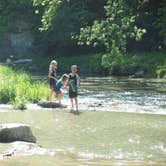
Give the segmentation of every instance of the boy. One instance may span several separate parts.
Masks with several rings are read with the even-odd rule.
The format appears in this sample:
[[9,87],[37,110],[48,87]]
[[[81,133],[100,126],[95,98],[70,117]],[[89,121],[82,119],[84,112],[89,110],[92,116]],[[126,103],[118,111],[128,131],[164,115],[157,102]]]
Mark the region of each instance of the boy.
[[78,108],[77,94],[78,88],[80,85],[80,78],[78,74],[77,73],[77,65],[72,65],[71,68],[71,74],[70,72],[69,77],[67,82],[69,85],[69,97],[71,101],[71,109],[70,111],[71,113],[74,112],[74,101],[75,103],[76,109],[76,113],[79,113]]

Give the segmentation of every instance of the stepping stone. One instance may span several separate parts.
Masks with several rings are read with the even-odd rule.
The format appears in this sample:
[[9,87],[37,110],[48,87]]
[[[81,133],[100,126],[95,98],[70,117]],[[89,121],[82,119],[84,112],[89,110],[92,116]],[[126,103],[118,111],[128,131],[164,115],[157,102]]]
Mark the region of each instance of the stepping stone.
[[60,104],[55,102],[45,101],[38,103],[38,105],[44,108],[67,108],[67,106],[65,105]]

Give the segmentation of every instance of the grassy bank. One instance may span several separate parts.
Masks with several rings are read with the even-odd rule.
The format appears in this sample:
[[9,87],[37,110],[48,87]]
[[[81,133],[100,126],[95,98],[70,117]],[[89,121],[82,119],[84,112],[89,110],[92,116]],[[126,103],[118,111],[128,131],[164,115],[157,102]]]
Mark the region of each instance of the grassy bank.
[[13,70],[13,69],[6,66],[2,66],[1,64],[0,69],[0,99],[1,103],[10,103],[14,104],[16,108],[18,108],[22,109],[26,107],[26,103],[29,102],[38,102],[38,101],[43,99],[47,99],[49,95],[49,90],[47,86],[46,87],[46,82],[39,81],[41,82],[36,81],[32,81],[31,76],[25,72],[21,70]]
[[109,68],[105,68],[102,64],[102,55],[104,54],[91,54],[87,55],[71,56],[57,56],[53,57],[41,56],[40,57],[36,56],[33,57],[33,66],[37,65],[39,69],[41,69],[46,75],[48,68],[49,64],[52,59],[56,59],[58,62],[58,72],[62,73],[63,72],[70,72],[70,66],[73,64],[77,64],[79,67],[79,72],[82,74],[90,74],[107,75],[126,76],[145,77],[162,78],[166,78],[166,52],[155,52],[153,53],[131,53],[126,56],[124,56],[119,59],[118,60],[112,57],[110,57],[112,62],[110,67]]

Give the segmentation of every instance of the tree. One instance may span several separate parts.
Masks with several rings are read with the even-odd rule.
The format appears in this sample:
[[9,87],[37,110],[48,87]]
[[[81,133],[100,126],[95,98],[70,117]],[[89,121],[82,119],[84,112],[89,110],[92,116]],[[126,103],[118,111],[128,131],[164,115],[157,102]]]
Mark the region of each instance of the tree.
[[[11,0],[13,1],[7,0],[1,0],[0,5],[0,31],[3,32],[7,31],[16,32],[14,31],[18,32],[19,30],[19,26],[18,28],[17,23],[21,23],[22,19],[24,22],[28,22],[32,28],[34,25],[29,23],[31,22],[36,18],[34,17],[30,17],[32,16],[34,11],[33,10],[33,0]],[[30,19],[31,21],[29,21]]]
[[87,44],[88,45],[93,44],[94,47],[99,44],[103,44],[104,45],[106,50],[106,54],[103,56],[102,61],[103,66],[108,67],[112,66],[113,58],[121,58],[119,57],[126,54],[126,49],[127,39],[130,38],[135,38],[136,40],[140,40],[142,36],[146,31],[145,29],[138,28],[135,23],[135,19],[136,17],[131,11],[129,7],[125,1],[119,0],[107,0],[106,6],[104,6],[106,14],[106,15],[105,19],[100,20],[96,20],[94,21],[92,26],[86,26],[85,28],[81,28],[80,31],[80,35],[76,37],[78,40],[78,44],[83,45],[83,44]]
[[92,1],[79,0],[34,0],[34,4],[36,8],[36,13],[42,13],[42,16],[41,21],[42,25],[39,29],[45,37],[45,40],[43,40],[43,44],[45,43],[48,47],[49,50],[52,50],[52,52],[57,52],[56,50],[61,53],[68,52],[72,53],[72,49],[76,52],[77,47],[76,41],[72,40],[71,39],[72,34],[78,34],[80,29],[82,26],[86,26],[90,24],[92,24],[93,20],[103,18],[104,13],[102,7],[105,3],[105,0],[101,1],[102,0],[90,0]]
[[159,29],[159,34],[163,41],[161,44],[160,42],[161,46],[163,42],[163,47],[166,47],[166,1],[162,0],[161,0],[161,4],[160,2],[159,7],[157,11],[158,17],[157,22],[156,20],[157,26],[160,30]]

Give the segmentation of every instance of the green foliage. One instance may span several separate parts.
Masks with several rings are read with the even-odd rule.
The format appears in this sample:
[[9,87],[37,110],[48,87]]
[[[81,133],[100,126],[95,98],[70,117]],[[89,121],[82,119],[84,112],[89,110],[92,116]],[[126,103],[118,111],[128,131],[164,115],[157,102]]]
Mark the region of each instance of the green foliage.
[[[30,17],[33,15],[33,0],[11,0],[13,1],[7,0],[1,0],[0,5],[0,21],[1,19],[0,26],[0,32],[8,32],[6,31],[14,32],[18,32],[22,31],[22,29],[27,30],[27,28],[32,29],[32,21],[34,24],[35,14],[34,17]],[[28,25],[29,27],[26,26]]]
[[[89,55],[69,56],[54,56],[57,58],[55,58],[58,63],[58,68],[57,73],[59,76],[59,72],[63,72],[67,73],[71,72],[70,69],[71,65],[76,64],[78,65],[79,72],[87,74],[87,73],[91,73],[93,72],[97,73],[101,71],[102,70],[101,63],[102,54],[87,54]],[[39,70],[41,69],[46,71],[46,75],[47,74],[49,63],[51,62],[52,58],[50,57],[45,57],[45,55],[42,55],[34,57],[33,62],[37,67],[38,65]],[[46,61],[42,61],[43,57],[45,60]]]
[[49,95],[49,90],[45,83],[33,82],[30,76],[26,73],[22,71],[15,71],[5,66],[0,66],[0,78],[1,76],[0,85],[0,101],[3,103],[9,103],[9,102],[14,104],[16,108],[23,109],[25,108],[27,102],[37,102],[43,99],[48,99]]
[[[166,4],[165,0],[127,0],[129,1],[121,0],[66,0],[1,0],[0,5],[0,40],[3,40],[3,34],[8,35],[6,34],[25,32],[29,31],[33,34],[34,40],[34,47],[37,52],[53,55],[54,53],[68,55],[69,52],[76,55],[80,54],[101,52],[105,49],[110,52],[115,44],[114,52],[117,51],[117,55],[118,53],[126,50],[126,43],[127,45],[127,50],[136,51],[155,51],[159,49],[166,49],[166,31],[165,33],[166,25],[165,21],[166,15]],[[86,45],[78,47],[76,41],[70,38],[80,33],[81,32],[81,39],[78,44],[86,43]],[[140,42],[141,37],[145,32],[146,28],[146,33]],[[135,38],[136,41],[129,39],[130,37]],[[95,46],[93,49],[90,45]],[[38,31],[40,28],[41,32]]]
[[[151,53],[147,52],[143,53],[135,52],[137,53],[129,53],[128,52],[126,56],[113,56],[109,53],[105,54],[104,53],[98,54],[93,54],[74,56],[54,56],[58,63],[58,69],[57,73],[60,77],[60,74],[65,73],[69,73],[70,71],[70,66],[73,64],[77,64],[79,69],[78,71],[81,75],[94,74],[98,74],[109,75],[107,74],[119,75],[123,76],[124,75],[128,76],[131,75],[135,75],[135,73],[143,72],[143,76],[148,77],[157,77],[157,70],[159,66],[166,66],[166,59],[165,57],[166,53],[164,52],[155,52]],[[40,57],[33,59],[33,63],[43,70],[44,68],[46,74],[47,74],[49,63],[52,59],[53,58],[49,57],[45,58],[45,62],[40,63],[44,57],[40,56]],[[103,60],[104,59],[106,55],[107,60]],[[108,60],[108,68],[106,68],[107,66],[107,62]]]
[[[42,33],[41,32],[40,40],[41,48],[43,47],[50,50],[45,50],[45,51],[50,53],[54,52],[62,54],[68,54],[68,51],[73,52],[77,50],[78,50],[77,46],[75,41],[71,40],[72,33],[73,34],[79,33],[80,27],[88,24],[93,21],[92,20],[96,18],[100,18],[102,15],[102,11],[101,9],[104,2],[105,1],[95,0],[90,1],[74,0],[70,1],[64,0],[58,1],[60,0],[52,0],[48,1],[42,0],[34,0],[34,4],[37,9],[38,13],[42,13],[41,24],[42,24],[40,28],[39,29]],[[94,11],[93,6],[96,7]],[[48,47],[45,47],[45,45],[48,45]]]
[[[87,68],[86,62],[89,66],[87,67],[92,71],[104,70],[111,71],[119,66],[119,63],[121,69],[126,68],[125,64],[130,61],[129,65],[132,64],[136,64],[135,59],[124,55],[127,55],[129,51],[139,52],[140,51],[154,51],[166,48],[166,2],[163,0],[127,0],[129,1],[121,0],[40,0],[1,0],[0,5],[0,45],[4,33],[6,37],[12,33],[12,34],[30,31],[34,36],[35,39],[33,44],[36,51],[35,54],[45,54],[39,64],[39,66],[47,66],[43,70],[47,71],[51,57],[46,57],[49,55],[58,55],[58,60],[60,63],[59,69],[70,69],[70,65],[73,63],[80,63],[81,68]],[[10,101],[10,97],[13,98],[16,96],[15,88],[11,87],[1,91],[3,94],[3,101]],[[30,98],[34,102],[39,99],[38,93],[34,89],[32,94],[31,92],[29,96],[36,96],[34,101],[32,97]],[[89,54],[98,54],[97,58],[94,56],[82,56],[88,53]],[[70,57],[64,58],[59,58],[59,55],[67,55]],[[151,61],[153,59],[153,55],[148,57],[147,61]],[[155,73],[156,65],[150,73]],[[82,55],[77,58],[71,55]],[[78,41],[74,40],[75,36],[77,36]],[[89,62],[83,61],[87,58]],[[143,62],[142,62],[145,66],[147,65]],[[158,61],[159,65],[160,57]]]
[[[50,0],[52,1],[48,0],[34,0],[34,6],[36,6],[41,5],[46,7],[46,8],[42,17],[41,23],[42,21],[42,27],[40,29],[41,31],[46,30],[51,27],[54,16],[54,14],[62,3],[62,1],[60,0]],[[38,9],[37,11],[36,9],[37,14],[39,13]]]
[[106,67],[107,68],[111,66],[112,56],[118,57],[118,58],[124,54],[126,54],[126,50],[127,38],[135,38],[136,40],[140,40],[142,36],[146,31],[145,29],[138,28],[135,24],[135,16],[133,16],[125,2],[119,0],[113,1],[115,0],[108,0],[106,6],[104,7],[106,12],[106,18],[102,20],[98,21],[94,21],[93,25],[92,26],[88,26],[84,28],[81,28],[80,33],[80,35],[76,38],[79,40],[78,44],[82,44],[80,45],[86,44],[88,45],[93,44],[94,47],[100,43],[101,43],[105,46],[107,54],[104,55],[102,59],[102,65]]
[[[165,52],[161,53],[155,52],[153,53],[135,53],[127,54],[127,56],[124,56],[117,58],[112,57],[109,53],[108,56],[110,56],[110,57],[112,61],[111,65],[109,69],[109,72],[114,75],[125,75],[129,76],[130,75],[134,75],[142,72],[142,77],[158,77],[159,79],[159,73],[158,73],[161,69],[159,66],[166,66]],[[161,68],[164,70],[164,67]],[[161,79],[161,76],[160,77]]]
[[166,80],[166,66],[163,66],[159,65],[156,70],[157,79],[158,78],[165,78]]
[[[159,6],[158,10],[158,14],[157,25],[160,30],[159,34],[161,34],[159,35],[163,38],[163,42],[166,47],[166,1],[162,0]],[[162,44],[161,42],[160,44]]]
[[[166,18],[165,13],[166,13],[165,2],[164,0],[152,1],[145,1],[131,0],[127,1],[121,0],[102,0],[104,1],[96,0],[87,1],[79,0],[49,0],[51,1],[43,0],[35,0],[34,3],[36,5],[42,6],[44,10],[42,18],[42,25],[41,30],[47,30],[52,32],[46,34],[46,39],[50,38],[48,43],[51,48],[56,47],[57,49],[68,50],[73,51],[74,48],[76,52],[76,43],[71,40],[71,36],[75,38],[75,34],[79,34],[79,29],[81,35],[78,37],[80,45],[86,44],[88,46],[86,48],[91,45],[97,48],[105,46],[106,51],[110,53],[114,48],[113,52],[119,54],[119,51],[122,55],[126,50],[126,43],[127,45],[127,49],[131,50],[144,51],[164,49],[165,38],[165,31],[166,27],[165,22]],[[129,39],[130,38],[136,39],[136,41]],[[82,50],[79,50],[81,53],[82,55]],[[144,35],[142,34],[147,33]]]
[[22,95],[20,98],[20,96],[16,96],[18,97],[15,97],[14,101],[12,101],[12,105],[13,104],[15,109],[23,110],[27,108],[26,107],[27,102],[26,97],[25,99]]

